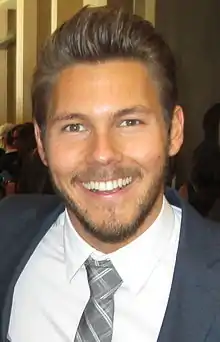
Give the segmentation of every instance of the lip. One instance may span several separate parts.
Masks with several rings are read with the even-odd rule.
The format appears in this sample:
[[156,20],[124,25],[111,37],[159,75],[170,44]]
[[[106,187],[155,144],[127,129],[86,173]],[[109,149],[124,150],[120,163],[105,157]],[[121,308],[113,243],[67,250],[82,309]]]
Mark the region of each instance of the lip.
[[111,191],[111,193],[104,191],[100,191],[94,192],[87,189],[83,186],[81,182],[77,183],[77,185],[87,196],[91,196],[94,199],[99,200],[97,199],[104,200],[116,200],[128,192],[136,181],[135,179],[134,181],[125,187]]

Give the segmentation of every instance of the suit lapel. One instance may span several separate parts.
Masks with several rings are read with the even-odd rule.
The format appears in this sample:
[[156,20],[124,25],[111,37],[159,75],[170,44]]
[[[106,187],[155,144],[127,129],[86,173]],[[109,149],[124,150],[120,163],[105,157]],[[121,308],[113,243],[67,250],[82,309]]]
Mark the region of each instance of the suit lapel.
[[[47,232],[51,226],[56,220],[59,214],[64,210],[64,207],[61,203],[57,206],[56,204],[56,209],[52,211],[50,215],[45,216],[45,213],[39,212],[37,213],[35,218],[31,221],[26,222],[27,227],[26,232],[30,231],[30,225],[31,227],[31,231],[35,231],[39,232],[33,239],[29,239],[30,243],[29,248],[25,252],[25,253],[17,267],[11,282],[9,286],[2,315],[2,330],[3,342],[8,342],[7,337],[11,311],[13,296],[14,288],[17,281],[20,275],[37,246],[43,237]],[[54,208],[54,202],[53,204],[53,210]],[[46,209],[49,211],[49,208]]]
[[[180,239],[178,249],[176,263],[171,290],[166,312],[158,339],[158,342],[208,342],[207,336],[212,327],[216,315],[220,313],[220,247],[217,242],[220,241],[220,232],[208,229],[210,224],[205,224],[203,219],[184,203],[179,201],[173,194],[167,196],[169,201],[172,204],[182,208],[182,219]],[[2,330],[3,342],[7,342],[7,335],[13,296],[14,287],[22,271],[36,247],[58,216],[64,210],[63,205],[59,205],[47,218],[40,212],[36,217],[34,222],[27,222],[28,227],[33,224],[32,229],[39,231],[18,266],[9,287],[3,312],[2,323]],[[216,338],[210,341],[220,341],[220,335]]]
[[[217,313],[220,314],[220,278],[219,245],[214,246],[215,239],[212,229],[210,230],[211,223],[207,223],[188,205],[182,203],[182,218],[181,231],[176,263],[170,295],[164,319],[158,340],[158,342],[169,342],[173,341],[184,342],[201,342],[208,341],[208,335],[211,330],[215,320]],[[216,243],[220,238],[220,233],[216,231]],[[210,341],[216,341],[220,340],[220,336],[216,337]]]

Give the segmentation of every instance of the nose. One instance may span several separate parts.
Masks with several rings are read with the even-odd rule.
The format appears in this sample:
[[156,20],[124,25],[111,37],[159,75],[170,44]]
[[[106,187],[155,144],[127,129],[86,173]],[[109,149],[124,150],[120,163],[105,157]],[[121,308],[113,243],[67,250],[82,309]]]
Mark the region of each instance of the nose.
[[116,140],[111,134],[101,133],[103,134],[95,134],[97,135],[93,137],[93,140],[90,145],[88,156],[89,160],[93,162],[95,161],[104,165],[107,165],[111,163],[118,162],[121,160],[122,156],[120,145]]

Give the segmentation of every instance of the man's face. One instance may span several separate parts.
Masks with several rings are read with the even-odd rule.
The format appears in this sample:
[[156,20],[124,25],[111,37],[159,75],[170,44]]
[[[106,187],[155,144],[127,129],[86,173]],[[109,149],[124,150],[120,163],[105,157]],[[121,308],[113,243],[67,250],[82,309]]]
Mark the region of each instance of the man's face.
[[145,66],[136,61],[124,61],[116,60],[100,63],[78,64],[61,72],[53,91],[51,107],[52,111],[48,119],[43,147],[38,128],[36,128],[39,151],[43,160],[49,167],[55,187],[64,199],[69,209],[70,216],[80,224],[81,228],[101,241],[110,242],[119,242],[133,237],[151,214],[161,208],[165,170],[168,156],[177,153],[182,142],[182,113],[180,109],[175,111],[170,137],[165,123],[157,89]]

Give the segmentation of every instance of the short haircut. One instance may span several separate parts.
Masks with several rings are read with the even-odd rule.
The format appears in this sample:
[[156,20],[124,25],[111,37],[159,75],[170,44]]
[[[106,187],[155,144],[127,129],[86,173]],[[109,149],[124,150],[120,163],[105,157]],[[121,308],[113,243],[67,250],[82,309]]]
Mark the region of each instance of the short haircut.
[[164,111],[165,119],[169,124],[172,118],[173,109],[177,103],[177,93],[175,63],[173,56],[168,46],[157,32],[151,23],[138,16],[127,13],[120,9],[113,9],[106,7],[84,7],[54,32],[47,40],[41,52],[37,66],[33,77],[32,90],[32,101],[33,117],[41,129],[45,126],[49,109],[51,94],[52,89],[57,77],[62,70],[78,63],[88,62],[93,63],[115,59],[128,59],[141,61],[147,66],[158,88],[161,104]]

